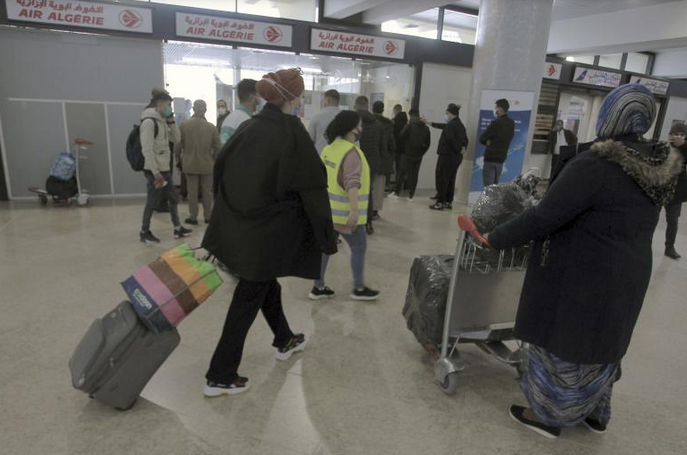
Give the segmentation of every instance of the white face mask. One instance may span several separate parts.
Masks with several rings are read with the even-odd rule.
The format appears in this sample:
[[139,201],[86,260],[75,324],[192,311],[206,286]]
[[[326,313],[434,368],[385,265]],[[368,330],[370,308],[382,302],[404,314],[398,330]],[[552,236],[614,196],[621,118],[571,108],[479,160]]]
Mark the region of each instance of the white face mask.
[[219,107],[217,111],[219,116],[225,115],[227,113],[227,109],[222,107]]
[[495,110],[494,113],[494,117],[497,118],[499,117],[498,111]]
[[451,119],[448,114],[445,114],[444,117],[444,122],[447,123],[451,120]]

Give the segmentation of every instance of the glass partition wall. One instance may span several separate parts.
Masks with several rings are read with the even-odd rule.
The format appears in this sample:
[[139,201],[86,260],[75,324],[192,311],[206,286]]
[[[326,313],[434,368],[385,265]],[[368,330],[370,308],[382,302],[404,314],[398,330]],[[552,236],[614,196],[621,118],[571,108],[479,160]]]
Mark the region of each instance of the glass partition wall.
[[356,96],[365,95],[373,102],[379,99],[385,103],[385,115],[390,118],[393,105],[401,104],[405,111],[409,109],[413,91],[413,69],[408,65],[388,62],[357,60],[346,57],[302,54],[298,55],[292,52],[273,51],[208,44],[171,41],[164,44],[165,73],[166,87],[175,99],[175,110],[180,121],[191,115],[188,109],[195,99],[204,99],[208,105],[207,119],[211,121],[216,118],[216,102],[221,99],[226,101],[231,111],[240,105],[234,88],[241,79],[248,78],[259,80],[266,73],[285,68],[300,67],[303,73],[306,90],[303,96],[303,106],[300,115],[306,126],[311,118],[322,109],[324,91],[335,89],[341,93],[341,108],[352,109]]

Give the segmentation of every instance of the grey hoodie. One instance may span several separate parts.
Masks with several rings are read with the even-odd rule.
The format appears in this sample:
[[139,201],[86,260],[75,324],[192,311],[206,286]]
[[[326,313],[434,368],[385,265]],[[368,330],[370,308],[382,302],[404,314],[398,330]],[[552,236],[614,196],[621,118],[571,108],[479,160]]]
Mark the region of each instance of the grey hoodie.
[[[169,142],[178,143],[180,140],[180,130],[176,124],[168,125],[163,117],[154,108],[150,107],[144,110],[141,115],[140,137],[143,155],[145,159],[144,169],[149,171],[156,175],[162,172],[166,172],[170,171],[170,164],[171,154]],[[155,136],[155,126],[154,122],[157,122],[158,130],[157,136]],[[142,120],[146,118],[153,118],[154,120]]]

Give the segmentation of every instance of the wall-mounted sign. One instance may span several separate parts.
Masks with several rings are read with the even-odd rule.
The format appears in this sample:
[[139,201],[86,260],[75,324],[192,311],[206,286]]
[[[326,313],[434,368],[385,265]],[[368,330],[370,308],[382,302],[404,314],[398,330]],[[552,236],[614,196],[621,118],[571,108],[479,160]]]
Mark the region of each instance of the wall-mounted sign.
[[5,0],[9,20],[79,27],[113,30],[140,33],[152,33],[153,29],[151,9],[118,4],[98,3],[84,1],[62,0]]
[[285,47],[292,47],[292,26],[286,25],[221,17],[192,14],[176,12],[176,35],[182,37],[201,38],[214,40],[258,44]]
[[604,87],[615,88],[619,86],[621,81],[621,74],[619,73],[612,72],[594,69],[582,67],[576,67],[573,79],[573,82],[580,83]]
[[561,76],[562,68],[562,64],[559,63],[545,62],[544,72],[543,77],[549,79],[559,80]]
[[404,59],[405,40],[382,37],[324,30],[313,28],[311,31],[311,50],[318,51],[348,54],[360,56],[370,56],[397,59]]
[[652,93],[662,95],[666,95],[668,91],[670,83],[667,81],[653,79],[641,76],[632,76],[630,82],[630,83],[635,84],[641,84],[647,87]]

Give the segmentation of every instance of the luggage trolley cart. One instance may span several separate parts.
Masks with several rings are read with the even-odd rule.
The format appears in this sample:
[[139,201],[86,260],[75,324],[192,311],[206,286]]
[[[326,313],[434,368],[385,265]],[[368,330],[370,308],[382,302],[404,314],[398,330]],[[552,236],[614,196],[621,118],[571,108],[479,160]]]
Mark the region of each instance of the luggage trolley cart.
[[451,394],[455,392],[458,382],[457,374],[466,367],[465,361],[459,356],[458,343],[472,343],[502,362],[513,366],[520,376],[524,373],[526,350],[521,344],[517,350],[511,350],[503,341],[514,340],[513,328],[528,259],[527,250],[517,249],[506,251],[494,251],[488,248],[488,244],[478,232],[471,218],[461,214],[457,220],[462,232],[458,240],[446,307],[440,352],[427,348],[438,359],[434,368],[435,379],[444,393]]

